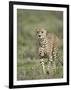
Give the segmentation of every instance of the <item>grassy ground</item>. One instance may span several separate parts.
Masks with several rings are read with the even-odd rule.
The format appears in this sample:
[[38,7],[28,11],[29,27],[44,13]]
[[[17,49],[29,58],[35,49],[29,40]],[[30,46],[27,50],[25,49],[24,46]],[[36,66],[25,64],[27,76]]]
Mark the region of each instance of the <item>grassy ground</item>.
[[42,65],[41,64],[39,60],[26,60],[28,61],[21,60],[21,62],[18,62],[18,68],[17,79],[20,80],[28,80],[41,79],[49,79],[58,78],[62,78],[63,76],[63,67],[59,65],[58,65],[56,69],[56,73],[51,74],[53,75],[48,74],[47,70],[47,66],[48,62],[46,60],[44,61],[45,65],[46,74],[43,73]]
[[[20,80],[26,80],[41,79],[59,78],[62,78],[63,76],[63,12],[57,11],[47,11],[27,10],[18,9],[17,12],[17,79]],[[36,28],[38,27],[41,26],[47,30],[47,31],[55,34],[59,37],[60,41],[60,43],[57,59],[56,63],[57,67],[56,69],[56,73],[52,74],[54,75],[48,75],[50,74],[46,73],[45,75],[44,75],[41,64],[40,65],[40,61],[37,54],[37,46],[36,41],[37,43],[36,38]],[[44,58],[44,60],[46,71],[47,72],[47,70],[48,59],[46,58]]]

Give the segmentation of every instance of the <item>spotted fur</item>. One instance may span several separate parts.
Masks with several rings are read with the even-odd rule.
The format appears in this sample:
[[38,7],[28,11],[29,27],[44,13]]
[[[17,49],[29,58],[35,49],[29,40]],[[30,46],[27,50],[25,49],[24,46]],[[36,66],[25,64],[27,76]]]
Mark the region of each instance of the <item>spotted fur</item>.
[[[55,65],[56,58],[56,54],[58,49],[59,43],[59,38],[55,35],[51,33],[49,33],[45,30],[42,28],[38,28],[37,31],[37,35],[39,47],[38,50],[39,50],[39,54],[40,58],[42,58],[46,56],[47,56],[49,60],[48,67],[48,68],[52,65],[49,65],[53,62]],[[53,65],[54,67],[56,66],[54,65]]]

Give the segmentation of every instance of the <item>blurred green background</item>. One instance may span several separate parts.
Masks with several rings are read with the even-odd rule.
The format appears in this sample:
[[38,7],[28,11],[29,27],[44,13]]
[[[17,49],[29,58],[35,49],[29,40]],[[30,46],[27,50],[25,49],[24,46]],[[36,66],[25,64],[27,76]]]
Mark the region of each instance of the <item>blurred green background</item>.
[[[32,10],[17,9],[17,80],[26,80],[41,79],[57,78],[62,78],[63,76],[63,64],[62,66],[63,62],[63,12],[61,11],[54,11]],[[60,45],[57,57],[57,60],[56,65],[57,63],[56,73],[50,76],[47,72],[45,76],[43,73],[42,68],[42,67],[40,63],[39,57],[37,55],[38,52],[36,48],[37,48],[36,41],[37,43],[36,36],[36,30],[38,27],[42,27],[48,31],[49,32],[51,32],[55,34],[59,37],[60,41]],[[48,62],[46,57],[45,59],[45,63],[46,71],[47,71],[47,64]]]

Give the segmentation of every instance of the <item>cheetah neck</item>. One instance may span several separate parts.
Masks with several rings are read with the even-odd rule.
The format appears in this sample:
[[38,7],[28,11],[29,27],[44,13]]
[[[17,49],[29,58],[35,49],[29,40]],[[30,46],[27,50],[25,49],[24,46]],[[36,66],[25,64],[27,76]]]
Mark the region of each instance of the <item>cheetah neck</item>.
[[44,48],[45,48],[48,42],[48,41],[45,37],[43,40],[42,38],[39,42],[39,45]]

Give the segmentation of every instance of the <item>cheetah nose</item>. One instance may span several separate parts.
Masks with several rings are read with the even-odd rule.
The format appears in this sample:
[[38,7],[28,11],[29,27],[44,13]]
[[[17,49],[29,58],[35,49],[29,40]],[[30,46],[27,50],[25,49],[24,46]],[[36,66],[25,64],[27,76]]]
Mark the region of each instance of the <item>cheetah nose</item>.
[[41,35],[38,36],[41,37]]

